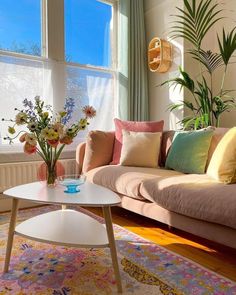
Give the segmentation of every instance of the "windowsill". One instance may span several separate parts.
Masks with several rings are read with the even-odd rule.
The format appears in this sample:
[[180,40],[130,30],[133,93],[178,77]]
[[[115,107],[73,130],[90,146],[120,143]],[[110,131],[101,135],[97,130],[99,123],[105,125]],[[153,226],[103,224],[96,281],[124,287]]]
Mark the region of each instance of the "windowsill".
[[[23,152],[18,151],[14,152],[10,151],[6,152],[2,152],[1,150],[0,155],[0,164],[7,163],[25,162],[38,161],[42,161],[42,158],[38,155],[28,155]],[[60,159],[71,159],[75,158],[75,149],[70,149],[72,150],[67,150],[63,151],[60,157]]]
[[[9,147],[9,145],[4,146],[0,146],[0,164],[8,163],[25,162],[38,161],[42,161],[42,159],[40,156],[36,154],[32,155],[25,154],[22,149],[23,149],[22,145],[17,144],[19,145],[14,145]],[[74,159],[76,155],[76,148],[79,143],[84,141],[85,139],[83,138],[79,138],[76,143],[69,146],[66,146],[62,153],[61,154],[60,159]]]

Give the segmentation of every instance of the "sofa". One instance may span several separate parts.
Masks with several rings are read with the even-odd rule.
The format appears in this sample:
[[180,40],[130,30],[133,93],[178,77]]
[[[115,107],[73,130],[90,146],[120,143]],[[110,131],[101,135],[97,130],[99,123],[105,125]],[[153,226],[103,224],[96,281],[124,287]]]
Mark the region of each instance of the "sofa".
[[[216,181],[206,174],[185,174],[164,168],[167,155],[172,143],[175,131],[164,131],[162,135],[159,160],[159,168],[134,167],[109,164],[112,158],[114,138],[114,132],[91,131],[89,135],[86,143],[82,143],[78,146],[76,151],[77,173],[85,173],[88,181],[105,187],[117,193],[121,198],[121,207],[139,214],[153,219],[170,226],[236,249],[236,184],[227,185]],[[218,128],[214,131],[209,150],[207,164],[208,165],[211,158],[216,147],[228,129],[224,128]],[[98,141],[96,132],[100,132]]]

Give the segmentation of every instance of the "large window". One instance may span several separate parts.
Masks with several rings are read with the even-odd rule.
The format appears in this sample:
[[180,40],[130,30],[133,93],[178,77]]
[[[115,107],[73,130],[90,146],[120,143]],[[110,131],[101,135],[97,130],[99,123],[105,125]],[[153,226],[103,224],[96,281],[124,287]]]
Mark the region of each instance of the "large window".
[[0,49],[3,50],[32,55],[41,56],[41,0],[22,0],[18,1],[0,0]]
[[[90,129],[112,130],[116,96],[115,80],[116,74],[116,54],[115,45],[116,11],[115,0],[59,0],[55,1],[37,0],[26,0],[14,1],[14,7],[10,7],[11,0],[0,0],[0,101],[2,106],[0,110],[0,118],[14,118],[14,107],[20,108],[22,101],[26,98],[32,99],[38,94],[48,103],[53,104],[54,110],[62,109],[66,97],[73,97],[76,101],[76,111],[74,119],[79,118],[81,106],[88,104],[93,105],[97,110],[98,116],[91,122]],[[7,135],[8,123],[0,121],[0,149],[8,143],[2,139]],[[79,137],[86,135],[79,132]],[[18,149],[22,150],[21,144]]]

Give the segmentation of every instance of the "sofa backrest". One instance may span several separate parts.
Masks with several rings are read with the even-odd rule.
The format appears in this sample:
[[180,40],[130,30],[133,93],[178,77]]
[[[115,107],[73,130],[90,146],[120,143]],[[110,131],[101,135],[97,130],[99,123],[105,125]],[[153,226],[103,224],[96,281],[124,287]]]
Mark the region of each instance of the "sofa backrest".
[[[165,166],[165,162],[168,154],[168,152],[172,144],[173,138],[174,136],[176,131],[171,130],[169,131],[164,131],[162,136],[162,140],[161,147],[159,163],[161,167],[164,167]],[[216,147],[224,135],[229,129],[227,128],[215,128],[211,142],[211,144],[209,150],[207,163],[207,167]]]
[[159,161],[159,165],[162,167],[166,166],[165,165],[166,159],[170,148],[172,144],[173,138],[175,134],[175,131],[171,130],[169,131],[163,131],[161,143],[160,156]]
[[[84,167],[83,172],[87,172],[88,167],[85,169],[86,165],[92,164],[94,169],[94,164],[96,163],[95,168],[96,166],[107,165],[111,159],[106,161],[107,162],[102,163],[94,161],[94,157],[96,157],[100,160],[104,158],[104,149],[98,148],[97,149],[96,140],[93,145],[92,143],[93,151],[92,155],[89,160],[85,155],[85,142],[77,148],[76,156],[76,160],[78,164],[78,173],[80,173],[82,169],[82,165]],[[174,137],[176,131],[171,130],[169,131],[164,131],[162,135],[161,149],[160,152],[159,165],[164,168],[165,162]],[[217,145],[224,135],[229,129],[227,128],[215,128],[210,147],[208,157],[206,168],[207,168],[211,158]],[[104,140],[104,146],[108,144],[108,149],[110,145],[110,158],[112,158],[112,147],[113,145],[111,140],[109,145],[107,138],[103,136]],[[113,139],[114,137],[114,132],[110,132]],[[86,163],[84,162],[86,157]],[[91,151],[91,146],[90,149]]]

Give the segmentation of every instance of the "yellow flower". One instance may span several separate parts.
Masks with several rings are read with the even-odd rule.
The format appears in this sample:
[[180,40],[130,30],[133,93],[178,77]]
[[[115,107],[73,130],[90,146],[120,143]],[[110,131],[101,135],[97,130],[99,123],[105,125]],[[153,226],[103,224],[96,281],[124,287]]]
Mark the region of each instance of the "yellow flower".
[[48,112],[44,112],[42,115],[43,118],[46,119],[48,118],[49,114]]
[[48,140],[54,140],[59,138],[59,137],[58,133],[54,131],[54,129],[46,127],[47,128],[44,128],[41,132],[41,137]]
[[48,139],[51,140],[55,140],[59,138],[59,137],[58,133],[53,130],[54,129],[49,129],[49,134]]
[[81,119],[79,122],[79,125],[81,129],[85,129],[88,124],[88,122],[86,118],[85,119]]
[[60,123],[55,123],[52,127],[55,132],[58,133],[59,136],[61,137],[63,135],[64,131],[64,126]]
[[26,123],[27,121],[27,114],[23,112],[21,112],[17,114],[15,118],[15,121],[17,125],[22,125]]
[[36,146],[37,144],[37,139],[35,135],[31,133],[27,133],[25,136],[25,141],[32,146]]
[[8,132],[11,134],[14,134],[16,132],[14,127],[9,126],[8,128]]
[[72,127],[67,129],[66,131],[66,135],[73,136],[74,138],[74,134],[75,134],[77,130],[76,126],[72,126]]
[[47,139],[49,132],[49,128],[48,127],[44,128],[41,132],[40,137],[41,135],[41,138]]

